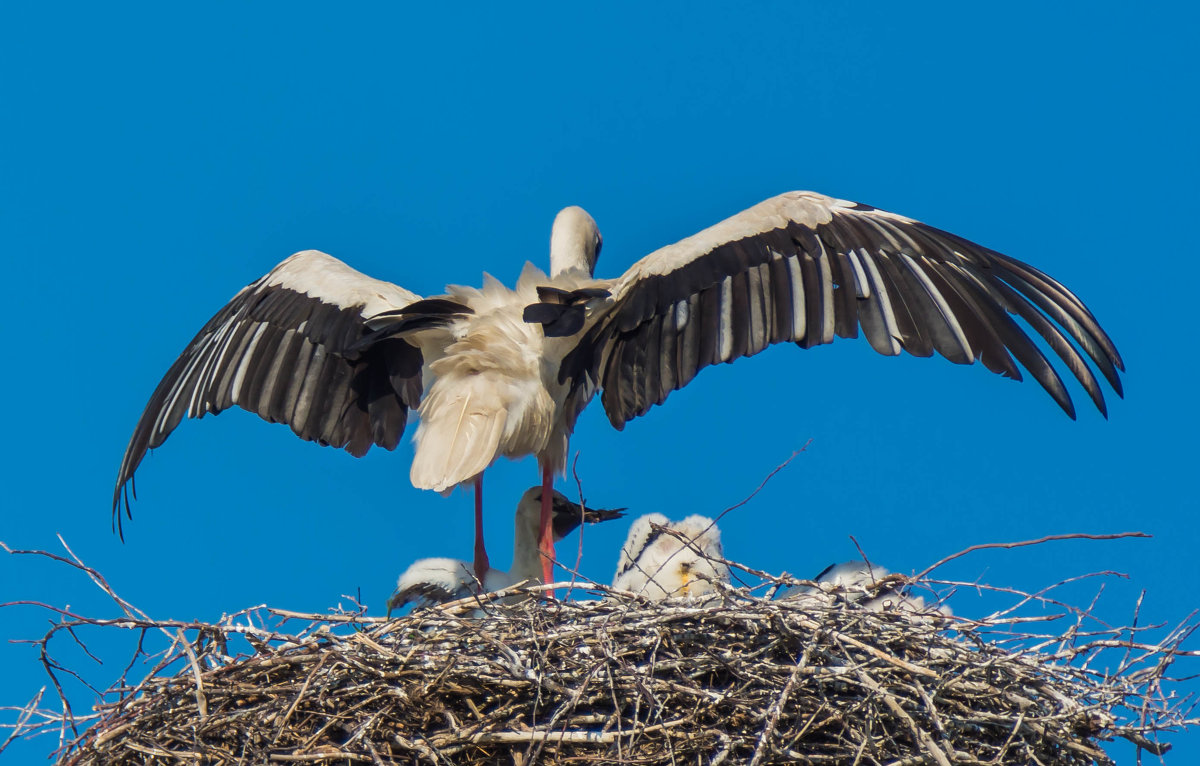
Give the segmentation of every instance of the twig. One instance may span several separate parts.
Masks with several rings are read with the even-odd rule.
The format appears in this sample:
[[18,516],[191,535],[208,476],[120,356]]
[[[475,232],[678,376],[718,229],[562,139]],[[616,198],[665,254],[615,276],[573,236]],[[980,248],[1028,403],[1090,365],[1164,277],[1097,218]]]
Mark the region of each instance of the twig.
[[986,549],[1009,549],[1055,541],[1079,539],[1096,540],[1110,540],[1130,538],[1153,538],[1149,534],[1138,532],[1128,532],[1113,534],[1094,534],[1078,533],[1046,536],[1036,539],[1017,542],[977,544],[971,546],[938,561],[915,575],[912,579],[917,580],[923,579],[936,569],[949,562],[973,552]]
[[792,452],[790,456],[771,471],[750,494],[740,501],[722,510],[715,518],[714,523],[721,520],[729,513],[749,503],[774,477],[791,463],[802,453],[805,452],[813,440],[810,438],[798,449]]

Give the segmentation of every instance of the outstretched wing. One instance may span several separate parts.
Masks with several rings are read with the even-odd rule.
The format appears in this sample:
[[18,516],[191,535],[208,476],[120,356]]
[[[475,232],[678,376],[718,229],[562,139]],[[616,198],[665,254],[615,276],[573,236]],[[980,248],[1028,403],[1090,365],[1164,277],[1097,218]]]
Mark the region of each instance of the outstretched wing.
[[159,382],[137,425],[122,460],[113,497],[114,519],[119,528],[122,494],[147,451],[162,444],[185,416],[196,418],[237,405],[272,422],[287,423],[300,438],[342,448],[360,457],[374,444],[393,450],[405,427],[408,409],[417,405],[421,395],[422,352],[404,338],[410,332],[445,323],[468,308],[444,299],[424,299],[395,285],[368,277],[323,252],[304,251],[287,258],[262,278],[243,289],[203,327]]
[[1123,363],[1114,345],[1082,302],[1063,285],[1031,266],[909,218],[811,192],[791,192],[770,199],[697,234],[644,257],[611,286],[611,300],[564,359],[559,378],[582,385],[585,378],[603,388],[602,404],[617,429],[692,380],[701,368],[758,353],[771,344],[789,341],[806,348],[832,342],[835,336],[856,337],[860,328],[872,347],[881,354],[929,356],[935,351],[958,364],[979,360],[992,371],[1020,381],[1022,365],[1072,418],[1074,406],[1056,370],[1013,317],[1024,319],[1077,378],[1102,414],[1107,410],[1097,379],[1077,349],[1082,349],[1120,396]]

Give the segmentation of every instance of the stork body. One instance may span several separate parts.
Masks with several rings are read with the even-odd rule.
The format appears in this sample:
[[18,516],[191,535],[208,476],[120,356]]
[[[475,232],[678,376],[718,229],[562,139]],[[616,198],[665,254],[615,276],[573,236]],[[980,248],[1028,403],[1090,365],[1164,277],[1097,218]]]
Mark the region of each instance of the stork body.
[[1056,369],[1013,317],[1023,319],[1072,373],[1102,414],[1107,407],[1088,358],[1119,395],[1123,363],[1114,345],[1082,302],[1062,284],[1033,267],[912,219],[812,192],[789,191],[642,258],[616,280],[593,279],[601,238],[594,220],[577,206],[560,211],[552,231],[549,275],[527,265],[514,290],[485,275],[483,288],[450,287],[448,296],[424,299],[402,288],[365,276],[322,252],[299,252],[242,291],[206,324],[164,376],[135,429],[118,474],[112,510],[119,527],[122,493],[147,451],[161,444],[185,416],[198,417],[238,405],[272,421],[285,422],[302,438],[364,454],[372,445],[395,448],[413,407],[421,417],[411,475],[413,486],[445,492],[459,483],[476,486],[477,575],[482,581],[489,567],[482,543],[482,473],[496,457],[536,455],[544,488],[540,543],[548,582],[553,558],[550,493],[554,473],[562,469],[577,416],[599,390],[609,420],[619,429],[692,380],[701,368],[759,353],[771,344],[789,342],[807,348],[860,333],[881,354],[941,355],[961,365],[979,360],[991,371],[1019,380],[1025,368],[1072,418],[1075,407]]
[[[524,307],[539,301],[538,286],[572,291],[587,278],[584,270],[565,269],[550,277],[527,263],[513,291],[486,274],[482,289],[450,285],[448,298],[472,310],[456,318],[449,328],[451,342],[440,346],[441,338],[434,339],[434,348],[424,352],[426,393],[418,409],[419,422],[415,437],[416,448],[410,474],[414,487],[444,492],[463,482],[474,481],[476,492],[476,576],[482,581],[486,573],[486,554],[482,541],[482,473],[499,456],[518,458],[531,454],[536,456],[541,470],[543,504],[539,544],[548,557],[541,561],[545,581],[552,580],[553,542],[545,534],[550,528],[553,477],[564,469],[568,445],[579,411],[564,406],[572,385],[558,379],[556,367],[545,362],[563,356],[570,341],[545,335],[539,326],[523,320]],[[372,323],[386,331],[387,325],[378,319]]]
[[656,601],[680,597],[697,597],[713,593],[716,589],[715,582],[728,582],[730,578],[728,566],[724,562],[719,530],[712,519],[696,514],[677,522],[671,522],[664,515],[656,513],[641,517],[634,522],[621,551],[613,588],[634,592]]
[[894,577],[883,567],[859,560],[829,566],[814,578],[815,586],[796,585],[780,594],[780,598],[797,600],[802,603],[816,605],[826,605],[838,598],[860,604],[871,612],[892,609],[910,612],[935,612],[949,617],[951,609],[943,604],[927,605],[923,596],[909,594],[901,577]]
[[[512,565],[508,571],[489,567],[482,578],[476,577],[475,568],[470,562],[447,558],[428,558],[415,561],[399,578],[396,590],[388,602],[389,611],[411,602],[426,604],[441,603],[461,599],[477,593],[498,591],[521,582],[545,583],[539,548],[542,499],[543,489],[539,486],[531,488],[524,493],[516,508]],[[595,523],[621,518],[621,510],[593,509],[573,503],[555,490],[551,496],[552,519],[551,526],[554,543],[562,540],[582,523]]]

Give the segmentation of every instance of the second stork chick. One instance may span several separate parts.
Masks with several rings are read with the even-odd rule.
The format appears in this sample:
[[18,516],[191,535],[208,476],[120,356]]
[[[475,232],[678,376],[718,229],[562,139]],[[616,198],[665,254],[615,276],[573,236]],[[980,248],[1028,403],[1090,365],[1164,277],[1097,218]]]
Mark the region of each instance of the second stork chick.
[[[513,558],[510,570],[504,571],[489,567],[482,582],[477,579],[471,562],[448,558],[426,558],[415,561],[400,577],[395,591],[388,601],[388,612],[411,602],[426,605],[449,602],[483,592],[497,591],[525,581],[538,584],[543,583],[543,571],[539,545],[539,528],[542,488],[536,485],[524,493],[516,508]],[[563,539],[583,523],[594,523],[620,518],[623,510],[594,509],[571,502],[560,492],[554,490],[551,502],[554,543]]]

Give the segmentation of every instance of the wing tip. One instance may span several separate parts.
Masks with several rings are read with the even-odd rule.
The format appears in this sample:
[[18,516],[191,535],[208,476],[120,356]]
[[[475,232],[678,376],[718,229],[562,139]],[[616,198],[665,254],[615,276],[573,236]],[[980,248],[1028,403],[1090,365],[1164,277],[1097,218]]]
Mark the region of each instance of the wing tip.
[[1073,401],[1063,392],[1061,400],[1054,392],[1050,392],[1053,397],[1054,396],[1056,401],[1067,415],[1072,421],[1077,421],[1077,413]]
[[124,518],[132,520],[130,497],[136,502],[136,484],[132,475],[127,477],[120,475],[114,491],[112,509],[112,522],[113,532],[118,535],[120,540],[124,543],[122,510],[124,510]]

